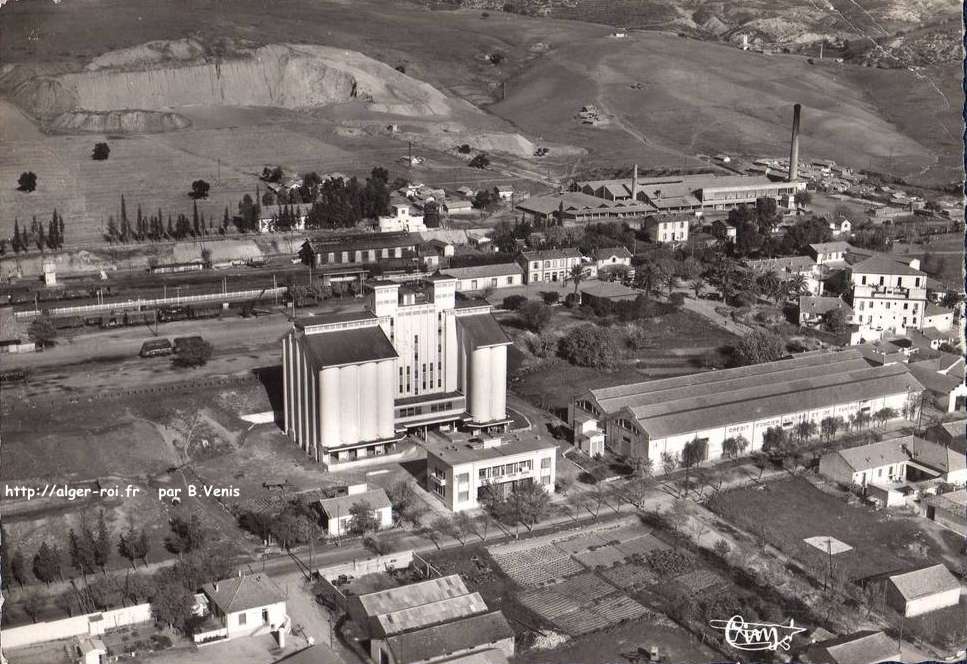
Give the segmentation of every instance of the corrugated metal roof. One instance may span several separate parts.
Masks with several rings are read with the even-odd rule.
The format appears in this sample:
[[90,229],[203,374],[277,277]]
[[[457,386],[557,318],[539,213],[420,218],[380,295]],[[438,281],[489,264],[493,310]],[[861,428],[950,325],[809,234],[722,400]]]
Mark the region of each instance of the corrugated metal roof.
[[357,596],[367,616],[376,616],[426,604],[443,599],[465,595],[469,593],[461,577],[456,574]]
[[376,634],[381,637],[440,623],[485,612],[489,609],[479,593],[475,592],[455,597],[449,597],[383,614],[375,617]]
[[393,655],[396,664],[411,664],[441,657],[453,653],[493,643],[513,637],[513,632],[500,610],[491,613],[474,616],[439,625],[391,636],[385,640]]

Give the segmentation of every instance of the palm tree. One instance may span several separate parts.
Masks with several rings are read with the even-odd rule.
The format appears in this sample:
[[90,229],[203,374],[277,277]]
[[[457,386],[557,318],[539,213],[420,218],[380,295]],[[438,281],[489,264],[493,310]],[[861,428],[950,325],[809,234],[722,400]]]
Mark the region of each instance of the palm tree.
[[577,264],[572,266],[567,277],[566,276],[565,281],[573,281],[574,285],[574,291],[575,297],[578,297],[579,284],[585,279],[586,275],[585,269],[583,265]]
[[798,273],[793,275],[786,283],[786,287],[788,288],[788,293],[791,297],[796,298],[809,292],[808,280],[805,275]]

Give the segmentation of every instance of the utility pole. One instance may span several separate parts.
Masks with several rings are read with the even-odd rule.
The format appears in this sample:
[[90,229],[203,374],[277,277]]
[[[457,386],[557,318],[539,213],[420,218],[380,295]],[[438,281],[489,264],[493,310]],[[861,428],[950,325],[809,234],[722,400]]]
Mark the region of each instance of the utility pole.
[[413,163],[412,158],[412,141],[408,141],[408,167],[412,167]]

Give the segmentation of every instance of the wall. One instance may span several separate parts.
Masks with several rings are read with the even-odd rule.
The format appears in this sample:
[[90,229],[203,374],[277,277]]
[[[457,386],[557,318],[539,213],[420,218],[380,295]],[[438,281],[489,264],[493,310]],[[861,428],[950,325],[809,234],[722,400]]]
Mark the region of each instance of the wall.
[[391,569],[403,569],[409,566],[414,558],[411,549],[377,557],[349,562],[318,569],[316,574],[325,579],[331,581],[343,575],[350,577],[362,576],[366,574],[382,572]]
[[2,634],[2,645],[5,650],[83,635],[103,633],[99,626],[93,627],[89,619],[94,616],[101,616],[103,628],[108,631],[123,626],[151,621],[152,617],[150,604],[145,603],[129,607],[124,607],[103,612],[71,617],[62,620],[52,621],[3,629]]
[[[278,629],[286,619],[286,603],[282,601],[263,607],[257,607],[244,611],[234,612],[228,615],[226,626],[229,638],[251,633],[263,629]],[[262,615],[263,609],[268,611],[268,619],[264,621]],[[245,624],[239,624],[239,619],[243,614],[245,618]]]

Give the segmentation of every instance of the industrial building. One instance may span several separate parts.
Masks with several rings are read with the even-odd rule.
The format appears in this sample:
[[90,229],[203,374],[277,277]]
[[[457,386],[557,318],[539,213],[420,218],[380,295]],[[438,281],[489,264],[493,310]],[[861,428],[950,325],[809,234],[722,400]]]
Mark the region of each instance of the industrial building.
[[500,610],[491,611],[479,593],[469,591],[459,575],[449,575],[411,584],[348,597],[347,611],[354,622],[368,639],[372,664],[421,664],[444,661],[448,664],[505,664],[514,653],[514,633]]
[[604,432],[607,447],[620,455],[650,459],[655,468],[661,468],[662,456],[680,457],[685,445],[695,440],[704,441],[708,460],[722,457],[722,444],[728,438],[741,436],[750,442],[749,451],[761,449],[764,431],[774,426],[790,431],[801,421],[819,422],[827,416],[841,417],[845,420],[857,412],[872,413],[888,406],[900,413],[923,388],[902,364],[871,367],[858,351],[851,349],[846,351],[804,353],[790,359],[737,368],[589,390],[577,395],[569,405],[569,420],[575,427],[589,419],[597,420],[599,430]]
[[911,617],[921,615],[944,608],[958,605],[960,599],[961,587],[958,581],[944,565],[940,563],[927,567],[889,576],[886,587],[886,602],[904,616]]
[[325,265],[372,263],[389,259],[398,259],[411,258],[415,260],[418,248],[423,242],[420,235],[403,232],[399,233],[361,233],[304,242],[300,255],[312,257],[313,266],[318,267]]
[[490,304],[473,301],[457,303],[455,299],[457,280],[437,273],[412,286],[385,281],[367,282],[366,310],[297,319],[283,339],[283,362],[285,433],[311,457],[330,468],[352,467],[401,452],[397,444],[412,430],[459,425],[477,430],[502,430],[509,421],[506,412],[507,346],[511,343],[492,316]]
[[515,209],[523,213],[524,217],[539,224],[552,223],[571,225],[582,222],[603,221],[645,216],[657,212],[657,208],[645,202],[635,202],[628,200],[612,200],[600,198],[578,191],[573,191],[541,196],[532,196],[517,204]]
[[489,490],[503,497],[521,482],[530,482],[538,485],[553,494],[556,480],[556,447],[553,441],[525,433],[512,433],[497,437],[452,437],[446,440],[436,435],[427,441],[427,490],[439,499],[453,512],[476,508]]

